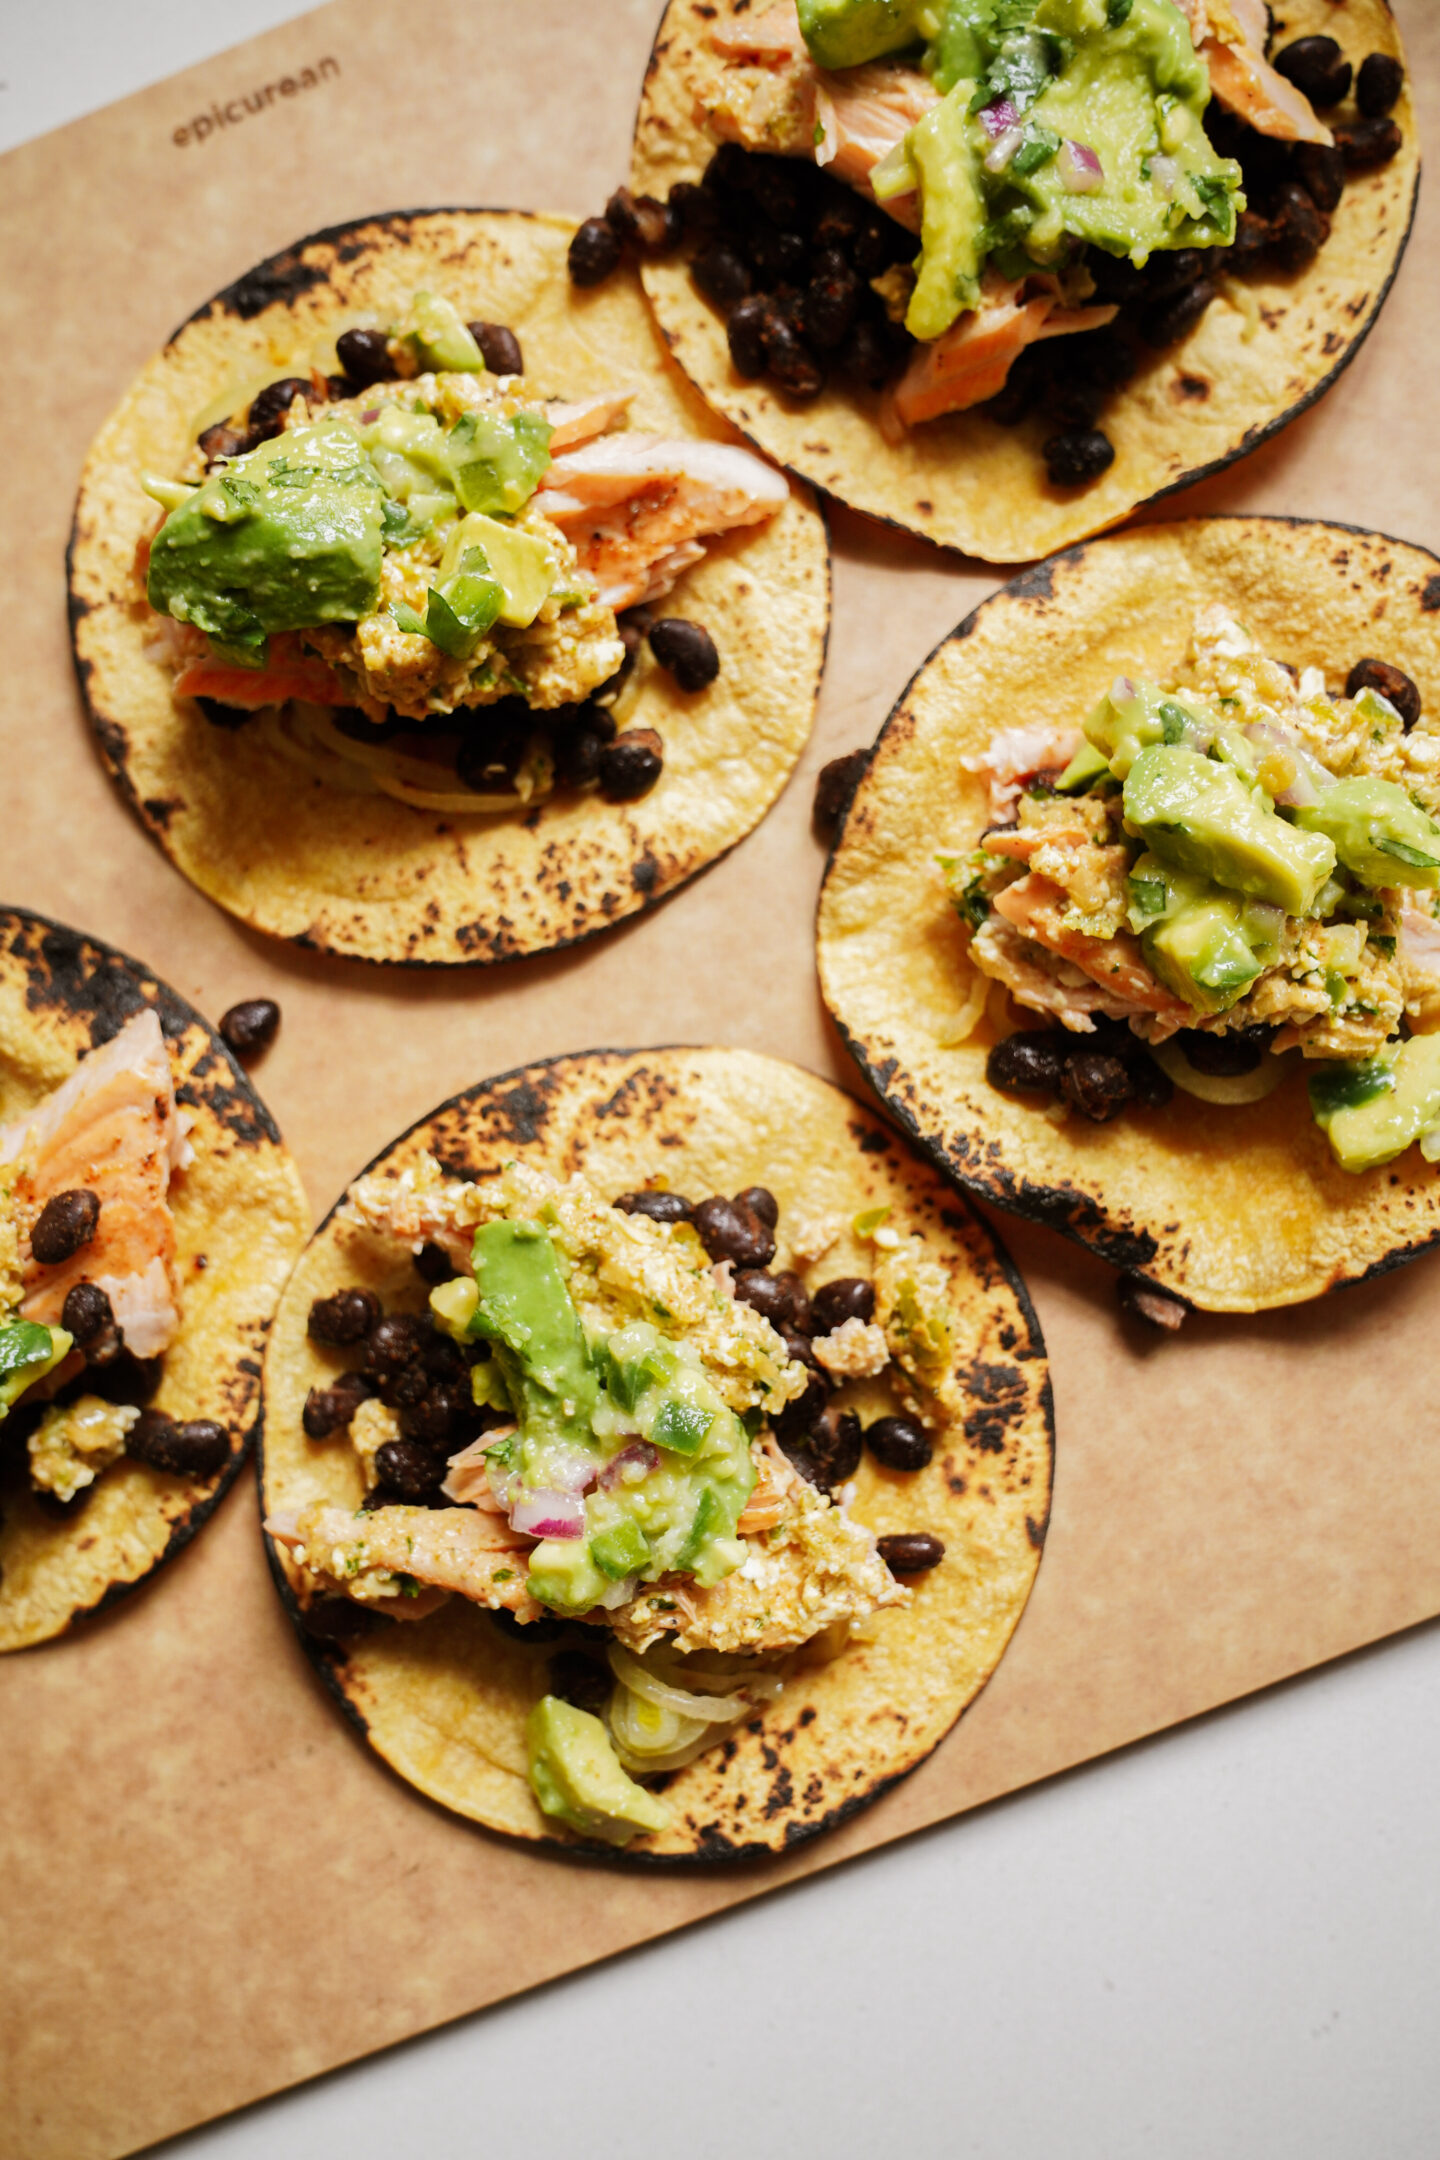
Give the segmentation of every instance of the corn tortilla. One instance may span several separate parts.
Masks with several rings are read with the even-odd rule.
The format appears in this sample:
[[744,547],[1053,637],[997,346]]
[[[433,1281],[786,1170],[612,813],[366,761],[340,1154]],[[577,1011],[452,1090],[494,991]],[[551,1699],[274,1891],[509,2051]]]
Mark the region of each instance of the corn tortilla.
[[215,1419],[230,1432],[230,1458],[205,1479],[169,1476],[125,1456],[105,1471],[64,1520],[42,1512],[30,1489],[24,1448],[9,1448],[0,1423],[0,1652],[41,1643],[63,1632],[74,1620],[110,1605],[183,1547],[212,1513],[240,1470],[259,1413],[261,1351],[275,1304],[305,1237],[309,1216],[299,1177],[268,1113],[219,1037],[192,1008],[146,970],[114,949],[39,916],[0,910],[0,1123],[20,1115],[70,1075],[82,1053],[106,1041],[147,1004],[157,1011],[170,1050],[179,1098],[193,1120],[189,1135],[196,1159],[171,1181],[170,1202],[175,1222],[180,1331],[166,1352],[155,1406],[179,1419]]
[[707,625],[721,654],[721,674],[706,690],[687,696],[646,654],[625,727],[658,727],[666,749],[661,781],[640,801],[612,805],[594,794],[557,794],[531,810],[496,816],[421,811],[384,795],[344,792],[290,762],[247,727],[232,732],[207,725],[191,701],[172,697],[172,672],[146,654],[147,624],[131,603],[134,548],[155,518],[140,472],[175,472],[201,427],[244,404],[261,381],[309,368],[359,316],[396,320],[417,288],[434,287],[470,318],[508,322],[522,339],[527,387],[555,397],[636,385],[629,425],[646,432],[734,440],[667,360],[635,279],[626,274],[592,295],[572,293],[564,259],[574,226],[563,218],[510,211],[442,210],[375,217],[319,233],[261,264],[200,309],[145,368],[94,441],[82,478],[69,553],[75,665],[103,760],[137,814],[184,876],[246,924],[310,948],[373,961],[477,965],[567,945],[653,905],[744,837],[777,799],[811,729],[829,621],[829,555],[823,521],[801,485],[774,519],[716,542],[662,605]]
[[1221,1109],[1179,1092],[1164,1110],[1130,1110],[1109,1125],[1049,1118],[1033,1100],[1002,1095],[985,1081],[986,1053],[1008,1026],[995,1027],[995,1001],[967,1040],[946,1040],[975,977],[934,859],[937,849],[971,849],[988,821],[986,783],[959,764],[1009,723],[1075,725],[1119,672],[1166,677],[1183,660],[1196,607],[1223,601],[1276,659],[1322,668],[1333,686],[1360,656],[1382,654],[1414,677],[1429,712],[1440,709],[1440,560],[1426,551],[1358,528],[1312,521],[1235,516],[1153,525],[1074,549],[1019,577],[976,610],[922,665],[886,722],[832,852],[818,908],[818,955],[823,995],[851,1049],[889,1109],[951,1175],[982,1197],[1046,1223],[1206,1310],[1246,1312],[1302,1301],[1398,1264],[1440,1239],[1440,1173],[1413,1149],[1384,1169],[1344,1173],[1310,1115],[1302,1073],[1257,1104]]
[[[914,1582],[913,1604],[878,1615],[873,1640],[852,1643],[835,1662],[798,1672],[767,1712],[669,1778],[672,1829],[634,1842],[626,1857],[673,1860],[754,1857],[784,1849],[848,1818],[931,1752],[992,1673],[1020,1616],[1038,1566],[1049,1514],[1053,1415],[1043,1343],[1024,1288],[988,1231],[888,1127],[836,1088],[793,1066],[745,1051],[672,1049],[634,1053],[596,1052],[529,1066],[471,1089],[421,1121],[371,1167],[398,1170],[430,1150],[452,1174],[474,1177],[517,1157],[562,1177],[580,1171],[608,1198],[660,1175],[693,1199],[763,1181],[780,1202],[778,1267],[788,1264],[787,1224],[834,1215],[837,1242],[807,1274],[812,1283],[871,1269],[873,1257],[849,1229],[856,1211],[889,1204],[897,1230],[919,1229],[950,1270],[957,1358],[930,1467],[902,1477],[866,1458],[858,1474],[857,1518],[880,1533],[927,1529],[944,1538],[946,1559]],[[342,1650],[302,1637],[321,1674],[379,1756],[428,1797],[490,1828],[529,1840],[580,1845],[537,1809],[526,1778],[524,1718],[545,1689],[549,1647],[502,1636],[484,1611],[457,1598],[419,1622],[381,1622]],[[353,1509],[363,1495],[359,1465],[344,1438],[312,1444],[300,1425],[305,1394],[344,1362],[306,1338],[310,1300],[352,1282],[373,1288],[387,1306],[420,1307],[424,1293],[407,1254],[331,1217],[311,1241],[281,1302],[266,1359],[261,1483],[267,1515],[321,1498]],[[296,1570],[272,1543],[270,1564],[297,1621]],[[891,1399],[872,1381],[863,1414],[877,1416]]]
[[[1037,416],[1008,429],[979,409],[923,424],[891,448],[878,431],[879,393],[838,386],[800,404],[765,381],[744,381],[731,366],[723,320],[699,294],[682,257],[645,264],[644,283],[671,352],[712,406],[784,466],[857,510],[990,562],[1033,560],[1116,524],[1139,505],[1210,476],[1257,446],[1320,397],[1359,350],[1387,294],[1408,238],[1419,182],[1418,135],[1408,76],[1393,116],[1403,132],[1402,148],[1389,166],[1350,176],[1328,240],[1309,268],[1294,276],[1271,270],[1235,281],[1248,298],[1243,308],[1222,295],[1185,339],[1147,362],[1128,388],[1111,401],[1100,423],[1114,444],[1115,462],[1084,489],[1056,489],[1046,476],[1040,443],[1054,428]],[[691,81],[720,66],[707,41],[717,22],[749,10],[745,0],[671,0],[656,36],[636,124],[631,187],[664,197],[676,182],[698,180],[716,145],[696,120]],[[1374,51],[1405,59],[1397,25],[1385,0],[1288,0],[1277,42],[1319,33],[1334,36],[1355,63]]]

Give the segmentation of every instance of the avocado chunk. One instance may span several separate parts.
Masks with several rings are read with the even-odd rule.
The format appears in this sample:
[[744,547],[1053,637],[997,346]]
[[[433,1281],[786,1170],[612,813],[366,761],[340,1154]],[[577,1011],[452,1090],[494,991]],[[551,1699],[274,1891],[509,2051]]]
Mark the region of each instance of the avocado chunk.
[[409,310],[394,334],[410,347],[421,369],[454,372],[484,372],[484,362],[476,341],[452,303],[445,297],[419,290],[413,295]]
[[72,1347],[73,1339],[68,1331],[21,1319],[12,1319],[0,1325],[0,1420],[27,1389],[61,1363]]
[[1131,695],[1115,695],[1124,686],[1118,682],[1099,702],[1083,724],[1087,741],[1108,763],[1116,778],[1125,780],[1141,750],[1154,745],[1183,746],[1198,749],[1209,740],[1211,730],[1179,697],[1144,679],[1131,687]]
[[918,22],[924,0],[797,0],[800,28],[807,47],[819,67],[840,70],[861,65],[915,42],[919,34]]
[[1123,801],[1126,823],[1162,861],[1281,908],[1290,916],[1306,916],[1335,865],[1335,847],[1324,834],[1299,831],[1266,807],[1263,799],[1251,794],[1236,772],[1187,748],[1156,745],[1141,751],[1125,781]]
[[457,495],[463,510],[513,516],[534,493],[549,462],[551,426],[537,414],[521,410],[508,419],[493,413],[465,413],[459,418],[447,437],[447,456]]
[[1296,811],[1296,824],[1330,839],[1342,864],[1368,888],[1434,888],[1440,885],[1440,825],[1426,815],[1397,783],[1362,777],[1340,781],[1325,790],[1317,804]]
[[1075,754],[1053,784],[1058,794],[1080,794],[1089,789],[1097,780],[1110,774],[1110,765],[1104,754],[1087,742]]
[[926,342],[941,337],[963,310],[977,306],[985,249],[986,208],[980,184],[982,129],[968,113],[972,84],[961,80],[908,134],[904,142],[910,163],[920,178],[923,239],[916,281],[904,322],[911,336]]
[[526,1456],[527,1482],[544,1489],[544,1475],[528,1475],[537,1452],[556,1441],[571,1447],[591,1444],[591,1421],[599,1396],[598,1377],[581,1324],[549,1236],[539,1223],[498,1219],[481,1225],[475,1234],[473,1263],[479,1298],[469,1331],[488,1339],[520,1421]]
[[581,1833],[621,1847],[641,1832],[659,1832],[668,1826],[671,1814],[662,1802],[633,1781],[621,1767],[602,1721],[553,1695],[545,1695],[530,1713],[526,1729],[530,1784],[541,1809]]
[[1236,896],[1215,892],[1210,897],[1197,899],[1149,927],[1142,936],[1142,948],[1154,972],[1166,985],[1201,1011],[1209,1013],[1227,1009],[1264,970],[1246,934],[1242,903]]
[[291,430],[222,465],[168,515],[151,544],[147,590],[155,610],[192,624],[239,659],[260,665],[268,635],[333,622],[353,622],[373,609],[378,594],[382,554],[383,489],[356,432],[339,420]]
[[449,537],[441,564],[441,583],[459,570],[465,557],[478,553],[482,570],[495,580],[498,590],[497,619],[514,627],[526,627],[534,621],[551,590],[555,568],[553,554],[542,538],[474,511],[461,520]]
[[1323,1068],[1310,1079],[1312,1115],[1326,1133],[1341,1169],[1355,1173],[1391,1162],[1440,1123],[1440,1036],[1416,1036],[1401,1043],[1397,1052],[1360,1064],[1337,1064]]

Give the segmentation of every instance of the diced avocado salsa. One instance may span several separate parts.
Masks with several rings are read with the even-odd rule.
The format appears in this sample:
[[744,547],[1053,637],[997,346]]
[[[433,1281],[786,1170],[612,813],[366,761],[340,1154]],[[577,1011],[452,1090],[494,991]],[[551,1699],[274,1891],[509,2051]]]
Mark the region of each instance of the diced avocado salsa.
[[539,1602],[561,1613],[588,1612],[621,1585],[648,1582],[670,1573],[688,1574],[704,1586],[719,1582],[744,1559],[735,1526],[755,1483],[749,1435],[742,1419],[721,1400],[694,1351],[640,1319],[607,1333],[585,1331],[549,1236],[542,1223],[501,1219],[481,1225],[474,1238],[473,1283],[462,1277],[434,1292],[431,1306],[456,1338],[488,1341],[492,1359],[476,1368],[488,1401],[496,1402],[496,1380],[516,1429],[487,1452],[492,1484],[508,1492],[513,1520],[517,1498],[540,1497],[530,1520],[540,1540],[529,1557],[528,1589]]
[[[1022,926],[1038,966],[1107,988],[1142,1039],[1162,1047],[1176,1031],[1175,1000],[1190,1010],[1183,1026],[1248,1033],[1269,1052],[1301,1051],[1313,1064],[1309,1102],[1341,1168],[1355,1172],[1389,1161],[1417,1140],[1437,1160],[1440,1153],[1440,884],[1435,737],[1420,724],[1408,733],[1396,708],[1367,687],[1351,699],[1327,694],[1318,669],[1298,678],[1269,659],[1223,608],[1199,613],[1186,679],[1177,685],[1119,676],[1084,721],[1084,741],[1049,778],[1029,781],[1019,797],[1018,824],[1037,844],[1015,855],[1006,843],[939,859],[979,968],[1012,979],[991,923]],[[1038,904],[1032,912],[1003,896],[1022,879]],[[1165,1052],[1165,1070],[1184,1081],[1185,1063]],[[1232,1101],[1257,1100],[1264,1086],[1235,1092]],[[1211,1102],[1227,1098],[1199,1085],[1192,1092]]]
[[980,298],[980,277],[990,262],[1010,280],[1040,270],[1063,271],[1077,242],[1143,265],[1156,250],[1228,245],[1244,203],[1239,165],[1214,153],[1202,124],[1210,93],[1208,71],[1194,49],[1187,20],[1172,0],[799,0],[800,23],[809,51],[822,68],[846,68],[911,49],[944,95],[872,172],[872,187],[881,203],[920,187],[923,240],[905,326],[919,340],[934,340]]
[[64,1328],[51,1328],[32,1321],[11,1317],[0,1322],[0,1421],[28,1388],[61,1363],[71,1348],[73,1338]]
[[[205,632],[219,657],[243,666],[264,667],[271,636],[333,624],[353,624],[384,611],[400,630],[427,639],[452,660],[467,661],[495,624],[526,628],[553,594],[571,606],[586,595],[569,590],[553,539],[513,523],[535,493],[549,460],[550,426],[540,412],[453,409],[435,380],[484,370],[475,340],[448,299],[421,292],[393,333],[392,344],[427,372],[428,403],[403,384],[388,383],[346,415],[325,415],[222,462],[195,487],[147,478],[146,486],[169,512],[150,546],[147,593],[152,608]],[[415,566],[424,607],[393,599],[382,611],[382,571],[386,556],[404,554]]]
[[631,1779],[621,1767],[601,1719],[548,1694],[531,1711],[526,1731],[530,1784],[543,1811],[583,1834],[622,1846],[638,1832],[664,1829],[670,1814],[662,1802]]

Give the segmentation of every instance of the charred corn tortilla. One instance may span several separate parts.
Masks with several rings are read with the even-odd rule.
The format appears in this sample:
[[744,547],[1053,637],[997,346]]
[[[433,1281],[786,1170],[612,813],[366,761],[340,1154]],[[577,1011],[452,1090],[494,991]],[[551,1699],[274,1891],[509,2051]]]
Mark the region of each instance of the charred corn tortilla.
[[[1387,295],[1408,236],[1420,176],[1418,138],[1408,81],[1393,115],[1403,132],[1403,147],[1389,166],[1349,177],[1329,238],[1310,267],[1299,275],[1249,274],[1210,307],[1190,336],[1151,360],[1106,409],[1103,425],[1115,448],[1115,461],[1098,480],[1078,490],[1051,487],[1040,451],[1054,424],[1035,417],[1008,429],[979,409],[922,424],[892,448],[879,434],[879,392],[827,387],[815,400],[797,404],[763,381],[745,381],[731,367],[724,321],[699,293],[681,256],[644,265],[644,284],[671,351],[712,406],[779,462],[854,508],[985,560],[1012,563],[1039,557],[1119,522],[1138,505],[1209,476],[1253,448],[1319,397],[1355,355]],[[690,83],[721,66],[708,41],[718,21],[748,12],[745,0],[671,0],[656,38],[637,121],[630,185],[663,198],[677,181],[698,181],[716,146],[697,120]],[[1319,33],[1336,37],[1356,63],[1372,50],[1404,58],[1399,33],[1385,0],[1290,0],[1274,14],[1276,44]]]
[[189,1114],[194,1160],[171,1181],[170,1202],[176,1227],[180,1329],[165,1355],[156,1406],[180,1420],[214,1418],[231,1434],[231,1456],[206,1480],[165,1475],[125,1456],[104,1472],[66,1520],[44,1513],[30,1489],[23,1445],[17,1457],[0,1423],[0,1651],[26,1647],[58,1635],[74,1620],[113,1602],[186,1544],[214,1509],[239,1470],[259,1409],[261,1348],[277,1298],[305,1236],[308,1214],[299,1178],[268,1113],[214,1031],[176,994],[123,954],[42,917],[0,910],[0,1123],[23,1113],[71,1074],[82,1054],[110,1039],[147,1005],[157,1012],[171,1053],[179,1102]]
[[960,765],[1008,723],[1074,722],[1127,664],[1158,679],[1183,659],[1196,606],[1223,601],[1275,656],[1342,681],[1356,658],[1381,652],[1413,676],[1431,710],[1440,698],[1440,561],[1425,551],[1372,533],[1320,522],[1234,517],[1156,525],[1075,549],[1021,576],[972,614],[918,671],[886,723],[831,856],[819,907],[818,952],[823,994],[850,1047],[889,1107],[951,1174],[978,1195],[1040,1220],[1210,1311],[1249,1311],[1298,1302],[1400,1263],[1440,1237],[1440,1178],[1415,1148],[1383,1170],[1343,1172],[1310,1115],[1301,1073],[1259,1103],[1224,1109],[1178,1093],[1170,1104],[1099,1126],[1073,1115],[1058,1124],[1031,1101],[1002,1095],[985,1081],[986,1053],[1014,1022],[995,1026],[996,1004],[966,1041],[946,1043],[975,978],[934,860],[937,847],[973,847],[988,821],[985,782]]
[[[993,1671],[1018,1620],[1038,1566],[1049,1510],[1052,1438],[1049,1382],[1039,1330],[1021,1285],[987,1232],[889,1129],[836,1088],[790,1065],[741,1051],[681,1049],[629,1054],[598,1052],[527,1067],[468,1091],[413,1128],[371,1167],[397,1172],[431,1151],[451,1175],[485,1176],[515,1157],[563,1177],[577,1172],[612,1197],[659,1175],[692,1196],[765,1182],[780,1203],[778,1266],[788,1264],[787,1229],[832,1216],[839,1235],[810,1279],[868,1271],[870,1250],[850,1230],[856,1212],[888,1204],[895,1229],[920,1231],[949,1270],[957,1354],[932,1465],[906,1477],[863,1462],[854,1515],[879,1534],[926,1529],[945,1540],[945,1561],[913,1581],[913,1602],[877,1616],[872,1640],[854,1642],[833,1663],[797,1671],[774,1706],[670,1778],[671,1830],[635,1842],[632,1855],[673,1859],[754,1856],[783,1849],[846,1818],[930,1753]],[[563,1837],[538,1808],[526,1780],[525,1716],[544,1693],[552,1648],[503,1636],[485,1612],[456,1598],[420,1622],[382,1622],[338,1652],[304,1637],[321,1673],[381,1757],[427,1796],[483,1824],[529,1840]],[[407,1254],[330,1215],[306,1250],[281,1304],[266,1361],[262,1488],[267,1517],[324,1498],[353,1509],[363,1495],[357,1460],[348,1444],[307,1441],[300,1422],[306,1393],[337,1368],[306,1336],[310,1300],[349,1283],[372,1287],[386,1307],[420,1306],[423,1291]],[[295,1571],[271,1543],[272,1567],[296,1618]],[[882,1412],[872,1381],[859,1386],[866,1416]]]
[[527,387],[565,397],[635,385],[629,425],[653,433],[733,440],[668,362],[637,285],[628,275],[593,295],[572,295],[565,264],[570,222],[521,212],[452,210],[379,217],[322,233],[261,264],[197,312],[143,371],[95,441],[82,478],[69,560],[76,665],[102,756],[136,812],[185,876],[245,923],[306,946],[379,962],[486,963],[571,943],[654,903],[740,840],[778,797],[809,733],[825,647],[829,600],[828,552],[822,520],[801,487],[773,520],[716,542],[681,580],[661,611],[703,621],[721,653],[720,677],[698,694],[685,695],[647,654],[625,727],[658,727],[666,746],[664,775],[642,801],[613,805],[592,794],[554,796],[527,812],[492,816],[420,811],[388,797],[331,788],[254,738],[207,725],[190,701],[173,698],[171,671],[147,654],[148,626],[131,602],[135,545],[155,520],[139,474],[175,471],[202,425],[243,404],[261,381],[309,367],[359,315],[399,318],[416,289],[432,284],[467,316],[512,325],[523,343]]

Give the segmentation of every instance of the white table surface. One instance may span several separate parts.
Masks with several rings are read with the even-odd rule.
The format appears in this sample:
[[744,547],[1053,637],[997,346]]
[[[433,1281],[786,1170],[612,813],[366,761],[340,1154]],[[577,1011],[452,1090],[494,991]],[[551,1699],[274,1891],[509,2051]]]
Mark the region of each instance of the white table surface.
[[[601,2159],[668,2149],[694,2160],[844,2160],[865,2153],[898,2160],[1431,2160],[1440,2150],[1439,1627],[1428,1627],[1142,1746],[292,2092],[164,2147],[181,2160],[468,2160],[565,2148]],[[300,13],[281,0],[8,0],[0,10],[0,149],[11,147]]]

